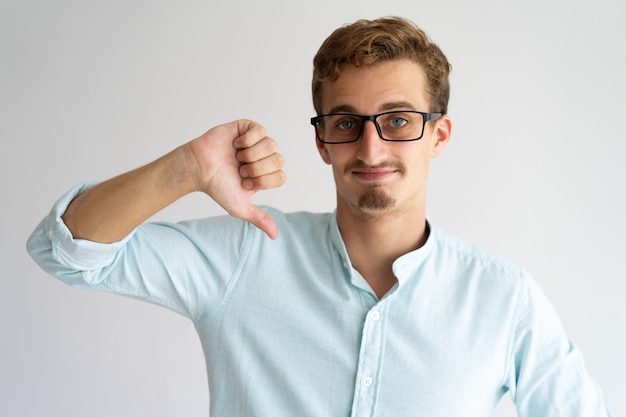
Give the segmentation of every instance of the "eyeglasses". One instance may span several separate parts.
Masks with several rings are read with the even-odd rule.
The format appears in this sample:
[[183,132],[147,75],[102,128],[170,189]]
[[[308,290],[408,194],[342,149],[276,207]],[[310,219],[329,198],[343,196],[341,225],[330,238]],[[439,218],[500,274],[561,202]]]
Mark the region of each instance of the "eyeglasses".
[[315,127],[317,139],[323,143],[335,144],[355,142],[361,137],[366,121],[373,121],[379,136],[382,140],[394,142],[414,141],[422,138],[426,122],[439,119],[443,113],[427,113],[415,111],[389,111],[374,115],[362,115],[339,113],[322,115],[311,118],[311,124]]

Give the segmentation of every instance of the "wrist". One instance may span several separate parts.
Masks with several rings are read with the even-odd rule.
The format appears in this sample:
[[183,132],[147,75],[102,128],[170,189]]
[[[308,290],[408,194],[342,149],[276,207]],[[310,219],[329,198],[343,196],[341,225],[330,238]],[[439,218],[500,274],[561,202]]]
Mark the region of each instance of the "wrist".
[[162,179],[161,184],[166,189],[177,194],[176,199],[188,194],[201,190],[201,175],[189,144],[188,143],[178,147],[155,162],[161,165],[160,171]]

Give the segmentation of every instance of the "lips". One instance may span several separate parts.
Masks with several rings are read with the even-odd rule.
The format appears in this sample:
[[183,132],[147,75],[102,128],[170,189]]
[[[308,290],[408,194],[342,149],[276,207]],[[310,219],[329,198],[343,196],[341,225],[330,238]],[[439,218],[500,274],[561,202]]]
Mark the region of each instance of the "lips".
[[396,174],[399,170],[388,168],[377,169],[356,169],[351,172],[359,181],[366,182],[381,182],[391,177]]

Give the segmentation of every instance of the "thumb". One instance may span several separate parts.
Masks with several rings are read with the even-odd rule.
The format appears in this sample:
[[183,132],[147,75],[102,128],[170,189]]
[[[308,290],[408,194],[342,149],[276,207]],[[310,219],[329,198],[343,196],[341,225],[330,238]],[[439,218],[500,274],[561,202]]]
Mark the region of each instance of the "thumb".
[[250,204],[243,208],[244,211],[239,217],[246,221],[247,221],[266,233],[267,236],[274,240],[278,237],[278,230],[276,225],[272,217],[266,212],[262,210],[253,204]]

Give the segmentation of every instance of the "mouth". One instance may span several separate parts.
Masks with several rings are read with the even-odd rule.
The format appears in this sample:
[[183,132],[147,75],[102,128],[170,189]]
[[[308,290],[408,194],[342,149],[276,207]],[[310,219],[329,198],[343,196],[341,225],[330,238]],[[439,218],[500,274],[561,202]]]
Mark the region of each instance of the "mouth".
[[400,171],[392,168],[371,168],[369,169],[355,169],[351,171],[353,176],[360,182],[369,183],[379,183],[384,181],[392,177]]

